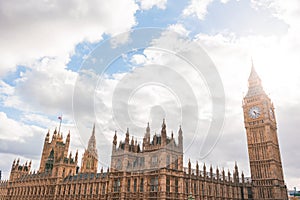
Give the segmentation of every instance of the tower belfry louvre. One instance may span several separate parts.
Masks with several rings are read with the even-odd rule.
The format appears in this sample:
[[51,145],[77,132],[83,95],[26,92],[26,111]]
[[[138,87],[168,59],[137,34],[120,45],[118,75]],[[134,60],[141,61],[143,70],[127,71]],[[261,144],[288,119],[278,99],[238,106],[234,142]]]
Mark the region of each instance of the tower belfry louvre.
[[[251,177],[245,177],[236,162],[231,172],[218,167],[208,166],[203,163],[201,167],[198,162],[193,165],[190,159],[184,168],[183,153],[184,127],[178,126],[175,132],[169,132],[167,128],[167,120],[163,119],[161,129],[158,133],[152,132],[149,122],[145,127],[141,144],[133,137],[130,128],[124,131],[125,139],[118,139],[119,132],[115,131],[112,136],[111,162],[109,168],[98,171],[98,163],[102,160],[98,156],[97,144],[98,134],[94,123],[87,146],[82,157],[81,167],[78,166],[78,150],[74,157],[69,149],[71,136],[70,131],[65,140],[60,132],[54,131],[52,136],[48,130],[44,141],[39,170],[36,172],[31,170],[31,162],[21,165],[19,159],[13,162],[9,180],[0,182],[0,200],[66,200],[77,199],[84,200],[109,199],[113,200],[138,199],[148,199],[177,200],[193,198],[197,200],[287,200],[287,193],[283,173],[277,134],[277,124],[273,104],[263,89],[260,78],[253,65],[248,81],[248,91],[243,100],[244,124],[246,129],[248,149],[251,173]],[[98,151],[107,151],[105,148]]]

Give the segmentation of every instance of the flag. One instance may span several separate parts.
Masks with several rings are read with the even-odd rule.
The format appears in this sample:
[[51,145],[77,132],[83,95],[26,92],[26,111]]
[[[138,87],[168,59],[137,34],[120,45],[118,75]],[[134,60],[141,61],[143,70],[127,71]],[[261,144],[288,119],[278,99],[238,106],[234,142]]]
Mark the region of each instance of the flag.
[[62,120],[62,116],[59,116],[58,119],[61,120]]

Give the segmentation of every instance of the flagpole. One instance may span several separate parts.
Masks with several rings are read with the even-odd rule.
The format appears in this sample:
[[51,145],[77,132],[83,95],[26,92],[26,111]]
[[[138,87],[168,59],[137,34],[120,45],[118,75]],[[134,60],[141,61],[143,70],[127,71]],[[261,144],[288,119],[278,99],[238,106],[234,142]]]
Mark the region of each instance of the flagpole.
[[62,116],[58,117],[59,121],[60,119],[59,129],[58,133],[60,133],[60,131],[62,120]]

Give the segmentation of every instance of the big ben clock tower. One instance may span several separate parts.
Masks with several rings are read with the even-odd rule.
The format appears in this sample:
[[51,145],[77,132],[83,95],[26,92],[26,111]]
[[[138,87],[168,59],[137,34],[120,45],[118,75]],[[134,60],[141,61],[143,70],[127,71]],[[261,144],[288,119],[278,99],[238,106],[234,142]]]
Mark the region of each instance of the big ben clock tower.
[[280,200],[284,200],[288,199],[287,194],[287,190],[284,181],[280,152],[277,134],[277,126],[273,103],[271,101],[264,91],[260,79],[255,70],[252,63],[251,73],[248,80],[248,91],[243,101],[244,121],[246,130],[251,174],[253,186],[254,199],[257,200],[265,199]]

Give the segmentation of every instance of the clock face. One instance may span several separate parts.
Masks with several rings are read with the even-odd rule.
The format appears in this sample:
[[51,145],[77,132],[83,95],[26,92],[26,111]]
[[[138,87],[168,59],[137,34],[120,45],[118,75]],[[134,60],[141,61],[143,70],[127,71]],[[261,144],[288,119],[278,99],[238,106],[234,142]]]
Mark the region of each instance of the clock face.
[[250,118],[255,119],[259,117],[261,113],[260,108],[256,106],[252,107],[251,107],[248,112]]

